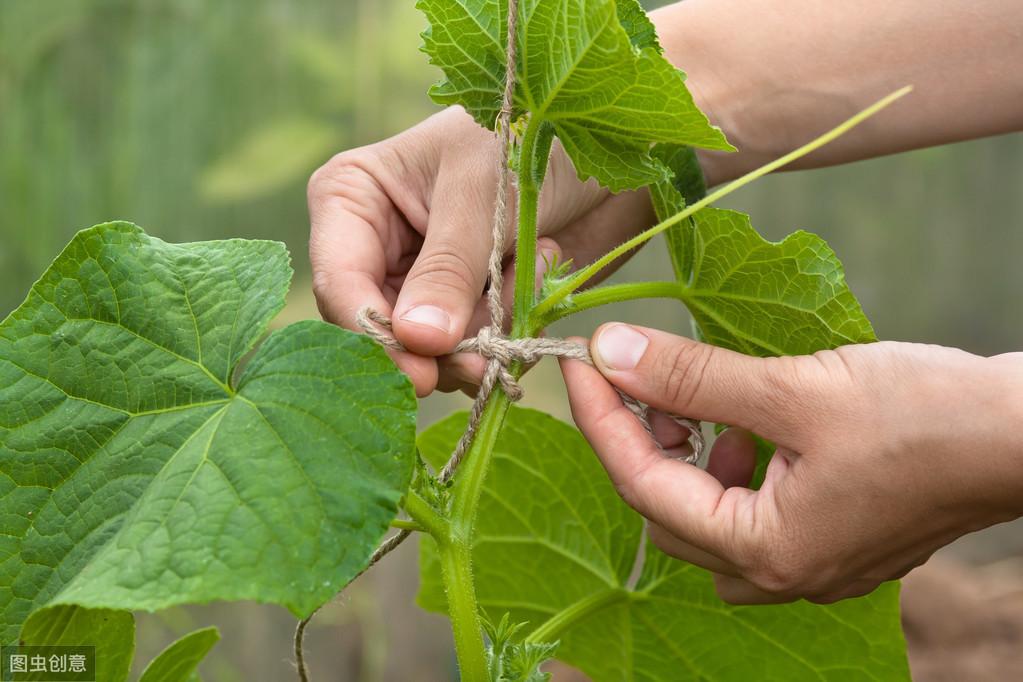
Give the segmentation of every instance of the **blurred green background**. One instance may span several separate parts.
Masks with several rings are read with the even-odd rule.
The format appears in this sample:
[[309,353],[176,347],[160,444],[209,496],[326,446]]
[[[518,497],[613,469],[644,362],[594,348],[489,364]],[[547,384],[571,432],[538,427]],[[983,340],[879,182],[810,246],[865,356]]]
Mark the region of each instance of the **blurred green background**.
[[[5,314],[23,299],[30,285],[76,230],[110,219],[128,219],[169,241],[244,237],[280,239],[289,245],[297,272],[286,320],[317,315],[309,290],[305,183],[310,173],[335,152],[392,135],[435,111],[424,91],[436,75],[417,48],[424,21],[407,0],[0,0],[0,309]],[[845,262],[850,282],[882,338],[942,343],[986,354],[1023,349],[1023,265],[1023,137],[1016,135],[933,149],[826,170],[769,177],[725,202],[750,213],[761,232],[774,239],[800,227],[825,235]],[[340,603],[326,609],[310,636],[310,648],[318,679],[450,680],[454,672],[445,621],[414,610],[414,550],[405,547],[394,560],[351,588]],[[204,669],[210,680],[272,680],[289,678],[289,616],[276,608],[234,605],[177,610],[141,620],[140,647],[148,653],[190,625],[222,623],[226,637]],[[688,328],[683,311],[668,302],[593,311],[556,331],[588,334],[598,322],[615,316],[682,332]],[[1023,536],[1017,532],[964,543],[959,556],[976,564],[1023,553]],[[567,418],[555,368],[543,365],[529,379],[530,403]],[[641,253],[617,276],[622,280],[668,276],[668,261],[657,244]],[[424,421],[431,421],[465,400],[444,395],[425,402]]]

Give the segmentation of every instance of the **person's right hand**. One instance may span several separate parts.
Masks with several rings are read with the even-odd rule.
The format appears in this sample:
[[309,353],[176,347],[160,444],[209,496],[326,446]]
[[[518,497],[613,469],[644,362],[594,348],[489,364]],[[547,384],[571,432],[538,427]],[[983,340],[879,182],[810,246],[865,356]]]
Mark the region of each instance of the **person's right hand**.
[[[484,362],[478,355],[446,356],[462,338],[472,335],[489,320],[482,297],[486,284],[496,174],[496,145],[494,134],[477,125],[462,108],[453,107],[388,140],[338,154],[313,174],[307,190],[311,220],[310,254],[316,300],[324,319],[357,331],[356,312],[365,305],[392,316],[395,336],[412,352],[392,354],[399,367],[411,377],[419,396],[440,390],[471,389],[481,376]],[[653,222],[652,208],[646,192],[613,195],[593,182],[581,183],[563,150],[556,144],[540,202],[538,273],[553,255],[585,265]],[[511,264],[506,267],[506,303],[511,303]],[[512,250],[513,217],[509,222],[508,254]]]
[[[824,603],[869,593],[884,581],[899,578],[960,535],[1023,516],[1023,443],[1018,426],[1023,418],[1023,352],[986,358],[934,345],[886,342],[846,346],[809,355],[762,358],[752,357],[653,329],[611,322],[598,329],[590,345],[595,368],[575,360],[561,360],[573,416],[625,501],[650,521],[650,539],[665,553],[714,572],[717,591],[725,601],[742,604],[787,602],[802,598]],[[652,424],[663,452],[620,398],[616,388],[660,411],[731,426],[713,443],[705,471],[674,458],[689,452],[683,444],[690,434],[661,416]],[[777,444],[760,488],[748,488],[757,459],[753,431]]]

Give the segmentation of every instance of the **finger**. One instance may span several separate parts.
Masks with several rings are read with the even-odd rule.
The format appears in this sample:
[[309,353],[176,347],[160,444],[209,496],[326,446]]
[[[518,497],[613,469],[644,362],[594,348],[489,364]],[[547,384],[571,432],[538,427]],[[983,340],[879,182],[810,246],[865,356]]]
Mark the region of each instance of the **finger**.
[[591,342],[591,351],[597,366],[606,378],[628,394],[655,408],[697,419],[737,425],[779,442],[786,442],[791,434],[797,430],[808,411],[820,406],[824,396],[807,396],[796,384],[793,369],[802,358],[756,358],[652,329],[618,323],[601,326]]
[[577,424],[594,449],[622,498],[645,517],[657,523],[682,540],[732,563],[748,551],[750,523],[738,523],[737,519],[748,518],[754,492],[739,488],[725,490],[714,477],[694,466],[664,456],[635,416],[622,402],[612,386],[594,369],[579,361],[562,360],[561,364],[567,387],[572,414]]
[[672,417],[662,412],[655,410],[649,410],[647,417],[654,437],[666,456],[677,459],[686,459],[692,455],[693,448],[691,443],[692,433],[689,428],[679,423]]
[[720,434],[713,444],[708,462],[707,471],[717,479],[725,488],[734,487],[748,487],[752,478],[756,463],[756,442],[751,432],[738,428],[729,428]]
[[395,306],[394,333],[408,349],[420,354],[434,356],[450,353],[462,338],[483,292],[487,277],[487,263],[491,246],[490,215],[494,197],[493,169],[488,155],[482,155],[478,167],[440,175],[434,188],[429,220],[422,248],[401,289]]
[[757,605],[789,603],[798,600],[798,596],[791,593],[778,593],[762,590],[743,578],[722,574],[715,574],[714,579],[716,591],[721,599],[729,604],[740,605]]
[[[368,305],[385,314],[391,312],[391,306],[381,289],[386,273],[386,259],[380,234],[372,221],[385,221],[396,218],[393,206],[377,191],[368,175],[358,169],[339,167],[330,171],[338,175],[330,177],[330,182],[310,183],[309,206],[311,222],[310,245],[310,259],[313,271],[313,285],[318,307],[325,320],[355,331],[362,331],[356,321],[356,311]],[[406,353],[391,353],[391,358],[412,379],[418,396],[424,396],[433,391],[437,381],[437,367],[434,359]]]
[[664,553],[675,558],[692,564],[713,572],[740,577],[739,569],[731,563],[723,560],[719,557],[696,547],[691,544],[679,539],[658,524],[650,522],[648,526],[648,535],[650,540]]
[[445,392],[461,391],[471,395],[475,395],[475,389],[481,381],[487,362],[482,356],[472,353],[460,353],[437,358],[438,370],[438,390]]

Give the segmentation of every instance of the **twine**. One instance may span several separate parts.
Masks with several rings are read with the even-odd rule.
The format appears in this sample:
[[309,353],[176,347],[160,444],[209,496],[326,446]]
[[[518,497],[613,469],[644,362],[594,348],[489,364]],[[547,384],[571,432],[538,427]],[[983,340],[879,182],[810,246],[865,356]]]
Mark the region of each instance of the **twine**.
[[[496,385],[500,385],[512,403],[520,400],[525,393],[509,368],[512,363],[534,364],[545,355],[579,360],[594,367],[592,356],[585,346],[560,338],[525,338],[513,339],[501,334],[495,334],[491,325],[480,330],[478,336],[462,340],[452,353],[473,352],[487,358],[488,363],[465,430],[447,464],[437,477],[442,483],[447,482],[468,450],[474,438],[483,407]],[[365,333],[386,348],[396,351],[406,351],[405,347],[393,336],[391,319],[368,307],[364,307],[357,313],[357,322]],[[705,443],[699,421],[668,414],[675,422],[689,431],[688,439],[693,451],[679,459],[692,465],[701,456]],[[616,391],[623,402],[638,419],[659,450],[664,452],[650,425],[647,406],[615,387]]]
[[[511,339],[504,334],[504,310],[502,302],[503,276],[502,264],[508,218],[508,191],[511,178],[509,151],[512,141],[511,122],[516,74],[516,32],[518,0],[508,0],[505,86],[496,125],[498,134],[497,172],[498,176],[492,226],[492,247],[488,261],[489,285],[487,296],[490,324],[473,337],[460,342],[453,352],[474,352],[488,360],[478,392],[471,409],[468,423],[449,460],[437,477],[442,484],[450,480],[473,442],[486,402],[498,384],[512,402],[522,399],[523,390],[510,369],[513,364],[532,365],[544,356],[566,357],[582,361],[592,366],[593,361],[587,348],[563,339],[547,338],[529,338]],[[365,306],[357,313],[357,322],[366,334],[388,349],[402,351],[407,350],[393,335],[391,321],[388,317]],[[701,456],[705,443],[698,421],[668,415],[688,430],[692,453],[679,459],[693,464]],[[294,645],[297,671],[302,682],[309,680],[303,649],[304,632],[317,610],[299,622],[295,635]],[[659,450],[663,451],[650,426],[646,406],[615,388],[624,403],[637,417]],[[384,541],[373,554],[366,566],[356,577],[362,574],[411,535],[411,531],[403,530]]]

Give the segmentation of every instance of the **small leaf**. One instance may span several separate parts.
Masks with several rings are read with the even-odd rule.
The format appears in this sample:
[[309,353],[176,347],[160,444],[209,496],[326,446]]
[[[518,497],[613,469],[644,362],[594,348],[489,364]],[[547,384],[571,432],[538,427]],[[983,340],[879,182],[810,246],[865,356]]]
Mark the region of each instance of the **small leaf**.
[[[873,329],[847,284],[841,262],[821,237],[799,230],[778,243],[766,240],[754,230],[747,215],[734,211],[707,207],[665,232],[670,255],[680,288],[679,297],[687,306],[696,324],[697,336],[708,343],[759,356],[807,354],[841,345],[876,341]],[[688,149],[667,145],[656,148],[653,153],[672,170],[672,177],[650,188],[659,221],[673,216],[703,194],[702,176],[695,155]]]
[[[21,634],[21,643],[25,645],[58,646],[94,646],[96,682],[123,682],[127,680],[134,654],[135,638],[135,623],[132,614],[126,611],[102,609],[89,609],[67,605],[43,609],[35,612],[26,622]],[[49,675],[41,675],[39,679],[47,679]]]
[[[650,154],[651,144],[659,142],[732,150],[720,130],[712,126],[695,105],[685,85],[685,76],[663,57],[651,24],[634,0],[617,5],[613,0],[523,0],[519,5],[515,118],[527,112],[535,124],[550,123],[582,179],[593,177],[613,191],[637,188],[669,177],[668,169]],[[431,97],[440,104],[461,104],[484,126],[493,128],[503,92],[507,0],[419,0],[417,6],[426,14],[431,26],[423,33],[424,48],[433,63],[442,69],[446,78],[431,89]]]
[[[630,583],[644,521],[620,499],[585,439],[573,428],[541,413],[512,407],[495,451],[479,507],[473,554],[479,604],[491,620],[507,612],[511,621],[529,623],[520,636],[571,608],[580,616],[558,634],[557,657],[581,669],[596,682],[703,680],[724,681],[819,679],[840,671],[843,679],[909,680],[898,607],[898,585],[886,584],[869,596],[822,607],[804,602],[780,606],[735,607],[720,602],[708,572],[668,557],[647,542],[641,573],[635,586]],[[465,415],[456,415],[431,427],[419,437],[422,454],[433,466],[443,462],[464,427]],[[421,605],[443,611],[444,597],[432,542],[421,544]]]
[[188,682],[194,675],[197,667],[220,638],[218,630],[212,627],[198,630],[188,634],[171,644],[155,658],[150,663],[139,678],[139,682]]
[[[680,281],[680,298],[690,310],[702,340],[751,355],[766,356],[806,354],[847,344],[876,341],[871,325],[846,282],[841,264],[829,246],[818,236],[799,230],[780,242],[768,242],[754,230],[745,213],[706,207],[695,215],[691,224],[683,224],[685,248],[691,248],[691,262]],[[686,258],[685,251],[677,260]]]
[[379,346],[368,339],[320,322],[301,322],[272,333],[239,374],[238,367],[283,304],[290,276],[286,249],[279,243],[236,240],[175,245],[156,240],[128,223],[107,223],[79,233],[33,288],[27,300],[0,325],[0,640],[12,640],[30,611],[51,603],[148,611],[184,603],[247,599],[280,604],[304,617],[360,571],[394,516],[412,474],[416,404],[412,387]]
[[540,671],[540,666],[553,657],[559,643],[514,642],[515,635],[527,625],[526,623],[512,623],[507,612],[496,625],[484,617],[483,628],[489,640],[487,653],[491,682],[548,682],[552,675]]

